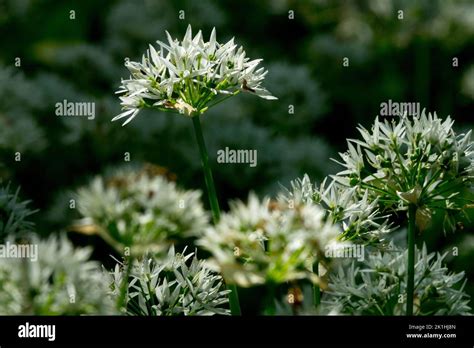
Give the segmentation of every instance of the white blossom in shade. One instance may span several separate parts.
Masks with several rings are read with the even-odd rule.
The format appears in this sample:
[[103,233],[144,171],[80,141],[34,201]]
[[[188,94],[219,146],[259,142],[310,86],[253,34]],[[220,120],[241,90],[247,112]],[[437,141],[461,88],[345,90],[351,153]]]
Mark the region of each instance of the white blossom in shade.
[[410,118],[405,115],[397,120],[380,122],[377,117],[371,130],[359,127],[362,139],[348,139],[348,151],[341,153],[343,171],[332,177],[337,183],[349,188],[353,188],[360,200],[368,194],[368,203],[377,200],[379,209],[384,214],[393,214],[399,211],[406,211],[411,203],[416,206],[416,225],[422,232],[431,225],[433,213],[444,214],[443,230],[455,230],[461,214],[467,214],[468,209],[472,209],[472,200],[467,195],[474,189],[474,143],[471,139],[472,130],[464,134],[456,134],[453,128],[454,121],[448,116],[444,121],[435,114],[426,114],[424,110],[421,115]]
[[[28,250],[32,247],[36,248],[35,259],[28,259],[21,257],[0,257],[0,315],[36,315],[40,316],[65,315],[103,315],[118,314],[113,301],[107,296],[108,288],[104,281],[99,263],[90,259],[92,248],[77,248],[64,236],[51,236],[41,241],[34,233],[25,236],[24,240],[29,242],[23,246]],[[6,241],[7,245],[19,247],[13,236],[9,236]]]
[[[321,314],[333,312],[337,312],[343,315],[406,315],[406,304],[399,301],[400,294],[406,294],[407,265],[406,267],[407,250],[399,250],[393,249],[385,252],[378,251],[369,257],[362,263],[353,262],[347,265],[342,265],[330,275],[328,288],[322,300]],[[429,253],[424,244],[422,249],[417,249],[415,259],[415,296],[416,300],[413,310],[415,315],[470,315],[472,310],[469,305],[470,297],[464,290],[467,282],[464,272],[458,273],[450,272],[445,264],[447,254]]]
[[153,108],[166,111],[175,111],[192,117],[203,113],[210,107],[226,98],[237,94],[241,91],[250,92],[264,99],[273,100],[278,98],[273,96],[261,85],[267,72],[264,68],[259,66],[262,59],[249,60],[243,48],[236,45],[233,38],[225,44],[217,43],[215,27],[212,31],[208,42],[204,41],[201,30],[193,38],[190,24],[182,41],[174,40],[167,31],[167,42],[157,41],[158,47],[151,45],[142,58],[141,62],[127,61],[125,65],[131,74],[129,79],[122,80],[122,84],[117,93],[120,97],[123,112],[114,117],[112,121],[125,118],[124,125],[130,122],[142,108]]
[[220,272],[228,283],[233,283],[245,287],[267,283],[279,284],[295,280],[306,279],[314,283],[320,283],[320,279],[312,272],[312,265],[317,257],[327,268],[329,260],[325,259],[324,254],[326,247],[335,247],[335,243],[340,243],[337,239],[341,232],[338,227],[324,219],[324,211],[315,204],[298,201],[291,205],[281,200],[277,201],[266,199],[261,200],[251,193],[247,203],[239,201],[230,203],[230,211],[222,216],[220,222],[214,227],[210,227],[201,239],[197,243],[212,253],[212,257],[209,262],[211,266]]
[[114,171],[112,175],[98,176],[93,179],[90,184],[79,189],[77,195],[78,212],[84,217],[78,221],[70,228],[75,231],[85,233],[94,233],[99,235],[119,252],[123,251],[126,246],[130,247],[131,255],[141,255],[146,252],[161,253],[166,251],[172,244],[186,243],[202,234],[208,226],[208,216],[202,204],[200,191],[182,189],[159,173],[159,167],[148,165],[139,170],[132,168],[125,168]]
[[[146,255],[139,259],[134,259],[131,267],[126,294],[126,306],[120,310],[128,315],[141,316],[195,316],[226,315],[230,314],[228,307],[228,295],[230,291],[225,289],[222,277],[208,268],[203,260],[199,260],[195,253],[187,253],[186,248],[180,253],[176,253],[174,246],[170,246],[167,256],[161,257]],[[105,273],[110,289],[110,295],[115,300],[120,297],[124,277],[128,276],[123,263],[117,263],[114,269]]]

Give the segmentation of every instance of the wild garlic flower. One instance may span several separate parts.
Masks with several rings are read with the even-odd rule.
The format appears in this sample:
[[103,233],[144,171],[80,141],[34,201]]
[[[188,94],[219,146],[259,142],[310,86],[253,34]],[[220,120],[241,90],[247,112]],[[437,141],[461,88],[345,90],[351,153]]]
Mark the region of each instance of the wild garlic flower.
[[291,188],[284,193],[282,197],[289,202],[300,200],[320,205],[326,212],[326,217],[334,224],[339,224],[342,229],[341,234],[339,238],[344,241],[348,241],[359,244],[376,244],[379,246],[386,243],[385,235],[392,230],[385,216],[382,216],[379,211],[377,200],[369,201],[367,191],[363,193],[362,197],[357,197],[356,188],[346,187],[333,180],[329,180],[325,178],[319,187],[312,184],[309,176],[305,174],[302,179],[298,179],[291,182]]
[[223,97],[235,95],[242,91],[251,92],[267,100],[277,99],[261,86],[267,72],[264,68],[258,67],[262,59],[249,60],[242,46],[238,48],[233,39],[224,44],[218,43],[216,39],[216,29],[212,30],[209,41],[204,41],[201,30],[193,38],[190,24],[182,41],[175,40],[166,31],[168,43],[157,41],[159,47],[155,48],[151,44],[140,62],[127,61],[125,65],[131,74],[130,78],[122,81],[121,87],[117,93],[120,97],[123,112],[111,121],[127,118],[123,125],[129,123],[138,113],[143,108],[153,108],[166,111],[176,111],[191,117],[203,113],[211,106],[221,101]]
[[147,251],[159,252],[167,251],[171,244],[186,243],[188,239],[192,239],[202,234],[207,227],[209,219],[201,201],[201,191],[179,189],[174,182],[168,180],[160,175],[155,175],[152,170],[146,168],[140,171],[129,169],[118,170],[114,175],[105,177],[97,176],[89,185],[78,190],[77,199],[78,210],[85,217],[72,227],[76,231],[85,233],[94,232],[101,236],[120,252],[124,252],[124,247],[130,247],[133,254],[140,255]]
[[[390,251],[386,252],[379,252],[365,260],[364,264],[358,265],[354,262],[348,267],[341,267],[330,275],[328,289],[323,297],[322,305],[327,312],[338,312],[351,315],[404,315],[406,311],[406,293],[407,267],[406,263],[407,251]],[[470,315],[469,296],[463,291],[466,283],[463,272],[455,274],[448,271],[443,262],[447,254],[441,255],[433,253],[428,254],[425,245],[422,250],[417,251],[415,261],[414,315]]]
[[34,223],[28,220],[29,217],[36,212],[28,208],[29,201],[21,201],[19,198],[19,188],[13,193],[9,184],[4,187],[0,187],[0,243],[9,236],[16,238],[19,238],[34,231]]
[[348,140],[349,151],[341,154],[342,162],[337,162],[346,168],[333,178],[346,187],[354,187],[360,198],[368,192],[370,200],[377,199],[380,206],[386,211],[407,210],[408,205],[412,204],[416,206],[416,224],[421,231],[429,226],[434,211],[440,211],[445,214],[444,229],[456,229],[454,216],[472,206],[472,202],[464,197],[466,192],[472,189],[474,181],[474,145],[470,138],[472,132],[456,135],[452,128],[454,122],[449,117],[444,121],[435,115],[426,115],[424,111],[421,116],[410,118],[405,116],[396,121],[380,121],[376,119],[371,131],[362,127],[358,128],[362,136],[363,140]]
[[[97,262],[89,260],[92,250],[88,248],[75,248],[66,238],[50,237],[46,240],[41,240],[31,235],[28,239],[28,247],[37,247],[37,260],[22,258],[0,258],[0,315],[57,315],[112,314],[117,313],[114,304],[108,296],[108,289],[104,283],[100,266]],[[16,243],[11,237],[8,241],[12,246]]]
[[259,200],[255,195],[250,194],[247,205],[240,201],[230,203],[230,211],[222,216],[220,222],[214,227],[209,228],[204,236],[197,243],[212,253],[210,265],[222,274],[226,282],[245,287],[266,283],[279,284],[293,280],[306,279],[318,284],[319,278],[311,272],[316,254],[322,256],[324,261],[324,252],[326,247],[335,247],[339,244],[336,239],[340,233],[338,228],[324,219],[324,211],[315,205],[298,201],[291,205],[283,201],[271,201],[267,199]]
[[[165,258],[157,258],[145,255],[141,260],[134,259],[127,291],[125,312],[130,315],[145,316],[166,316],[213,315],[217,314],[224,315],[229,314],[228,305],[228,292],[225,288],[222,277],[209,269],[202,260],[198,260],[194,253],[186,254],[186,248],[182,254],[176,253],[173,245]],[[125,271],[123,265],[117,264],[112,272],[107,272],[110,288],[110,293],[114,299],[119,296]]]

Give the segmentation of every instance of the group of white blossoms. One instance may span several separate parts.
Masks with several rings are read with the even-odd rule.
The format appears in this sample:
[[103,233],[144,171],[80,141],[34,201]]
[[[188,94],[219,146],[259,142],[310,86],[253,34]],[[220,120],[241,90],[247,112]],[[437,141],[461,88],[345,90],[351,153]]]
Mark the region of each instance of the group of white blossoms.
[[122,84],[117,94],[121,94],[120,99],[123,112],[115,117],[113,121],[123,118],[127,118],[123,125],[129,123],[138,113],[141,108],[149,107],[167,111],[175,111],[190,116],[202,114],[211,106],[217,103],[223,98],[234,95],[243,90],[253,93],[265,99],[277,99],[261,86],[267,72],[263,67],[257,68],[262,59],[249,60],[242,46],[238,48],[233,39],[222,45],[216,41],[216,32],[214,27],[211,33],[209,41],[204,42],[201,30],[192,38],[192,29],[189,25],[182,41],[173,39],[167,31],[168,44],[158,41],[159,51],[150,45],[141,62],[126,61],[125,65],[131,73],[130,79],[122,80]]

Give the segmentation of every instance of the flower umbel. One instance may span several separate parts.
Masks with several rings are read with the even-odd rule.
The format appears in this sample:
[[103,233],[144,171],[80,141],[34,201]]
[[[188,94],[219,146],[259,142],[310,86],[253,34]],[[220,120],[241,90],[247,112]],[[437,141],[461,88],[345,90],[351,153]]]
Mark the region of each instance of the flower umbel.
[[296,200],[300,200],[320,205],[326,212],[327,217],[332,223],[341,225],[342,229],[341,240],[349,241],[366,245],[373,244],[382,247],[386,242],[386,234],[392,230],[392,227],[384,215],[380,213],[377,198],[370,200],[368,198],[368,190],[362,190],[359,197],[355,187],[347,187],[334,180],[325,178],[319,187],[312,184],[308,175],[304,175],[303,179],[298,179],[291,182],[291,188],[285,192],[285,197],[287,201]]
[[[28,245],[37,247],[37,260],[33,261],[18,257],[9,258],[1,257],[0,262],[0,315],[68,315],[117,314],[113,303],[107,295],[108,289],[102,278],[102,274],[98,262],[89,259],[93,249],[87,248],[75,248],[71,242],[64,237],[51,236],[47,239],[41,240],[33,234],[29,234],[24,240]],[[7,240],[11,246],[15,244],[14,236],[10,236]]]
[[127,118],[123,125],[129,123],[138,113],[140,109],[147,107],[167,111],[173,111],[190,116],[202,114],[210,107],[229,97],[237,94],[241,91],[251,92],[265,99],[272,100],[277,99],[261,86],[267,72],[263,67],[257,68],[262,59],[249,60],[242,46],[238,48],[233,39],[224,44],[216,42],[216,29],[212,30],[209,41],[205,42],[200,30],[193,38],[190,24],[182,41],[175,40],[167,31],[168,44],[157,40],[159,49],[150,45],[141,62],[126,61],[125,65],[131,73],[130,79],[122,80],[122,85],[117,94],[121,94],[120,98],[123,112],[115,117],[112,121]]
[[149,165],[140,170],[136,170],[132,168],[124,168],[117,171],[111,176],[97,177],[86,187],[79,189],[77,197],[78,201],[78,209],[84,218],[78,221],[71,229],[78,232],[87,233],[96,233],[121,253],[125,246],[131,247],[132,254],[141,255],[147,251],[159,253],[168,249],[171,244],[179,244],[201,235],[208,226],[208,218],[200,199],[201,193],[197,191],[179,189],[174,182],[166,180],[162,175],[157,175],[152,171],[159,167]]
[[232,202],[230,212],[223,215],[216,227],[209,228],[204,236],[198,242],[201,246],[211,252],[213,256],[209,262],[212,267],[219,271],[227,282],[244,287],[248,287],[265,283],[280,284],[290,281],[306,279],[318,284],[321,280],[310,270],[316,255],[323,256],[327,246],[337,247],[338,243],[337,238],[340,234],[339,228],[324,219],[324,211],[314,204],[297,200],[289,204],[282,199],[278,201],[272,201],[268,199],[259,200],[255,195],[251,194],[247,204],[240,201]]
[[[338,272],[331,275],[327,293],[323,300],[325,312],[334,312],[342,314],[359,315],[403,315],[406,311],[405,304],[399,301],[400,295],[405,294],[407,285],[406,280],[407,267],[405,262],[407,255],[407,251],[392,250],[384,253],[378,252],[366,260],[362,265],[353,262],[347,267],[340,267]],[[415,273],[415,298],[413,311],[415,315],[469,315],[470,311],[468,294],[464,292],[466,281],[464,272],[458,273],[449,272],[444,263],[447,254],[428,253],[426,246],[416,252]]]
[[404,117],[397,122],[380,122],[377,118],[371,132],[362,127],[358,128],[364,140],[348,140],[349,150],[341,155],[345,169],[333,178],[340,184],[356,189],[360,197],[369,191],[369,200],[377,199],[381,210],[387,212],[407,210],[409,205],[416,205],[416,225],[421,230],[425,230],[430,223],[433,211],[439,211],[445,214],[444,230],[456,230],[456,225],[454,216],[467,210],[471,201],[465,197],[466,193],[474,187],[474,144],[470,138],[471,132],[464,134],[456,134],[452,128],[453,122],[449,117],[443,121],[435,115],[427,115],[423,112],[421,116],[412,118]]
[[[228,300],[227,295],[229,291],[224,289],[222,277],[209,269],[203,260],[199,260],[194,253],[186,253],[186,249],[181,253],[175,253],[174,245],[170,247],[167,257],[161,259],[147,254],[141,260],[134,260],[127,288],[127,295],[125,313],[129,315],[146,316],[156,316],[225,315],[229,314],[227,307]],[[114,299],[119,295],[121,283],[126,275],[121,265],[117,264],[114,270],[107,274],[110,287],[110,294]]]
[[380,122],[376,119],[371,131],[359,127],[363,140],[348,140],[348,152],[341,153],[345,170],[332,178],[342,185],[355,188],[359,195],[369,192],[369,200],[378,200],[381,212],[394,215],[399,211],[407,211],[408,228],[407,233],[408,256],[407,265],[407,286],[406,315],[413,315],[415,295],[415,231],[423,232],[432,224],[432,216],[436,213],[444,215],[444,230],[457,230],[456,221],[461,212],[467,215],[467,210],[472,207],[472,199],[467,196],[472,195],[474,160],[473,143],[470,138],[472,133],[456,134],[452,127],[454,123],[449,116],[444,122],[435,115],[423,113],[411,120],[405,115],[397,122]]

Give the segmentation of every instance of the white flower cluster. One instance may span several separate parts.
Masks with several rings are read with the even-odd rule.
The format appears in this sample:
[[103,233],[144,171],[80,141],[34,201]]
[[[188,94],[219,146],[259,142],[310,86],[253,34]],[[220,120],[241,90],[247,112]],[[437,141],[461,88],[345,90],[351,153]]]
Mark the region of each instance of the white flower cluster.
[[[182,254],[176,253],[174,247],[171,247],[166,257],[161,259],[146,256],[141,260],[134,260],[130,274],[131,279],[128,283],[125,312],[130,315],[145,316],[212,315],[218,314],[223,315],[229,314],[227,307],[229,290],[225,290],[222,277],[209,269],[202,260],[198,260],[192,252],[186,255],[184,250]],[[114,270],[107,274],[111,290],[111,296],[115,298],[119,297],[124,277],[126,273],[123,266],[117,264]]]
[[[330,276],[329,288],[322,300],[326,311],[352,315],[406,315],[406,303],[399,301],[406,293],[407,251],[400,252],[393,250],[384,253],[379,252],[368,258],[363,265],[357,265],[354,261],[348,268],[341,267]],[[415,265],[415,294],[414,315],[469,315],[471,310],[469,303],[470,297],[464,291],[466,281],[464,272],[458,273],[450,273],[443,263],[447,254],[428,253],[425,246],[416,252]]]
[[[107,295],[108,291],[107,286],[104,282],[99,263],[89,260],[92,250],[91,248],[76,248],[64,237],[50,237],[46,240],[40,240],[33,235],[29,237],[29,247],[37,246],[37,261],[21,258],[0,258],[0,315],[73,315],[96,314],[112,314],[117,313],[114,304]],[[14,246],[14,238],[8,238],[9,243]]]
[[290,203],[282,201],[259,200],[256,196],[251,194],[247,204],[240,202],[231,202],[231,209],[229,213],[223,215],[217,226],[208,229],[206,234],[197,242],[214,255],[209,263],[219,271],[227,282],[237,284],[244,287],[266,283],[280,284],[291,280],[306,279],[318,284],[319,279],[312,271],[312,266],[318,254],[318,260],[324,262],[324,250],[328,247],[337,247],[337,238],[340,234],[340,230],[335,226],[324,219],[324,211],[314,204],[297,201]]
[[73,228],[79,232],[94,231],[121,253],[124,247],[131,247],[131,252],[140,255],[147,251],[159,252],[166,251],[172,243],[182,243],[186,244],[187,240],[201,235],[208,226],[208,217],[201,201],[201,191],[183,190],[177,187],[175,183],[153,173],[153,168],[146,167],[142,170],[124,169],[117,171],[114,175],[104,177],[98,176],[86,187],[79,189],[77,197],[78,210],[85,217]]
[[261,59],[249,60],[242,46],[238,48],[233,39],[224,44],[216,42],[216,30],[212,30],[209,41],[205,42],[201,30],[192,38],[192,27],[188,26],[185,36],[181,42],[172,38],[167,31],[168,44],[157,40],[159,48],[155,49],[151,44],[140,62],[127,61],[125,65],[131,73],[130,79],[122,80],[122,85],[119,91],[123,112],[112,120],[127,118],[124,125],[130,122],[138,113],[141,108],[148,107],[179,112],[191,116],[202,114],[213,104],[220,101],[215,99],[223,95],[232,96],[243,90],[254,93],[265,99],[277,99],[261,86],[267,72],[262,67],[258,68]]
[[327,213],[327,217],[332,223],[341,225],[342,229],[341,239],[356,243],[369,244],[378,244],[385,243],[385,235],[392,230],[390,225],[387,220],[387,216],[382,216],[379,211],[377,199],[369,202],[367,190],[359,198],[355,187],[346,187],[333,180],[328,181],[326,177],[319,187],[312,184],[308,175],[304,175],[302,179],[298,179],[291,182],[291,190],[287,190],[283,197],[286,201],[297,200],[319,204]]
[[327,210],[328,215],[333,223],[342,223],[343,237],[341,239],[364,244],[375,244],[380,247],[387,243],[386,234],[394,230],[394,228],[388,220],[388,216],[381,214],[377,197],[373,200],[369,199],[369,192],[362,190],[359,195],[357,189],[353,187],[349,188],[342,185],[334,180],[325,178],[319,187],[314,187],[314,200]]
[[407,210],[411,203],[417,207],[416,222],[419,229],[424,230],[429,226],[433,210],[442,209],[445,213],[444,229],[452,230],[456,228],[454,215],[467,209],[468,200],[464,199],[462,192],[472,189],[474,182],[474,144],[471,139],[471,130],[466,134],[456,134],[452,127],[454,122],[448,117],[444,121],[433,114],[427,114],[423,111],[422,115],[411,118],[405,116],[398,120],[381,122],[376,119],[371,131],[360,126],[359,130],[363,139],[359,140],[348,140],[348,151],[340,154],[344,162],[339,162],[345,169],[332,178],[345,187],[354,187],[360,199],[368,190],[370,201],[377,199],[380,206],[387,211]]

